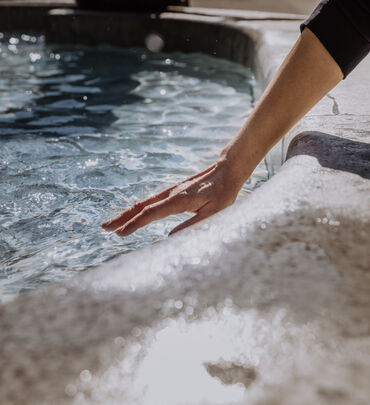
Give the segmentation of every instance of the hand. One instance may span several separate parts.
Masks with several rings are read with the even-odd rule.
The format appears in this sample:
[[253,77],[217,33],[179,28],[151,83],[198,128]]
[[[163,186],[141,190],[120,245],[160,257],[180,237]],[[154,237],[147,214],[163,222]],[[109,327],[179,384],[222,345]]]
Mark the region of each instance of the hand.
[[132,233],[138,229],[156,220],[175,214],[186,212],[193,212],[195,215],[183,223],[174,228],[170,233],[170,235],[198,222],[218,212],[232,204],[235,200],[239,191],[245,180],[243,176],[235,172],[235,167],[225,159],[220,159],[203,171],[167,189],[156,195],[136,203],[117,217],[101,225],[106,231],[113,231],[120,236],[126,236]]

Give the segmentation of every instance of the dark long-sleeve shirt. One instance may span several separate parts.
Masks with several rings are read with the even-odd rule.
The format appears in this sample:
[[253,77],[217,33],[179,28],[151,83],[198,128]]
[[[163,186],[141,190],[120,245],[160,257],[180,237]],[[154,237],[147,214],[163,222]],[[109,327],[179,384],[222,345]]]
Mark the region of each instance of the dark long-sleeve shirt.
[[370,52],[370,0],[323,0],[314,11],[312,15],[301,25],[301,32],[306,26],[315,34],[337,63],[341,69],[345,78]]

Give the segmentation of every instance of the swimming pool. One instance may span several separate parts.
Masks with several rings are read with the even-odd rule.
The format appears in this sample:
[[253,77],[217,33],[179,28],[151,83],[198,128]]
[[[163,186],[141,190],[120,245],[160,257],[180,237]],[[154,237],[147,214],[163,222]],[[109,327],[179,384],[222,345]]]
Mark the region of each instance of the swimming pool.
[[[156,192],[204,168],[215,160],[222,148],[237,131],[253,107],[255,82],[251,71],[235,63],[199,54],[173,54],[151,53],[144,49],[103,47],[93,48],[46,46],[43,37],[26,34],[1,34],[0,45],[0,169],[1,173],[0,192],[0,301],[6,301],[21,292],[33,289],[50,282],[64,280],[81,271],[164,238],[187,214],[177,215],[154,223],[126,238],[107,233],[100,228],[100,223],[118,213],[139,199]],[[241,197],[259,186],[268,176],[267,166],[263,161],[242,189]]]

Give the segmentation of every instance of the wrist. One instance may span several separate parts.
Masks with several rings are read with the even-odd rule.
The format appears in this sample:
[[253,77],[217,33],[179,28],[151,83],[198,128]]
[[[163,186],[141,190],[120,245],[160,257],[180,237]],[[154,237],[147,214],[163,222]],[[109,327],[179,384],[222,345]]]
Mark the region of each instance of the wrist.
[[246,153],[242,151],[240,147],[236,144],[232,144],[225,147],[220,154],[219,160],[230,172],[232,177],[234,178],[242,184],[248,179],[259,162],[254,162],[254,159]]
[[221,153],[217,161],[218,166],[223,168],[227,172],[227,176],[232,182],[234,184],[240,189],[244,183],[250,176],[253,170],[250,172],[244,163],[239,156],[235,156],[224,149]]

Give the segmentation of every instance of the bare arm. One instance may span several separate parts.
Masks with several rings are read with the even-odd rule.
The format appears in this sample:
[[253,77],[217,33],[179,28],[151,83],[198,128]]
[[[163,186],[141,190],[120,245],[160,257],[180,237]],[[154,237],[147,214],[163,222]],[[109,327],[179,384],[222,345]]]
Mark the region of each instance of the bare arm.
[[256,166],[276,142],[280,139],[317,103],[335,86],[342,80],[343,74],[340,68],[313,33],[309,29],[305,29],[262,96],[254,110],[238,134],[226,147],[222,153],[223,156],[231,158],[240,165],[240,170],[245,173],[246,179],[251,174]]
[[274,144],[282,137],[324,96],[342,80],[343,73],[337,64],[315,35],[306,27],[266,90],[252,113],[235,138],[231,140],[221,153],[217,161],[202,172],[156,195],[136,204],[114,219],[103,224],[104,229],[115,232],[121,236],[125,236],[155,220],[174,214],[184,212],[194,212],[194,216],[175,228],[171,233],[176,232],[210,216],[232,204],[235,200],[239,190],[261,160]]

